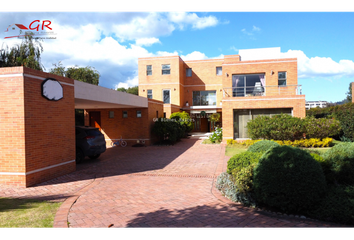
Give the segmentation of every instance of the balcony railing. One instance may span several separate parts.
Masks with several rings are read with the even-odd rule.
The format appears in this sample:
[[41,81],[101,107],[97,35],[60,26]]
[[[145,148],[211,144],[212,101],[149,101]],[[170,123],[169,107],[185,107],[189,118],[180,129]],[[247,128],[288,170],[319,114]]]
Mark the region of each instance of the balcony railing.
[[244,97],[263,96],[296,95],[301,95],[302,93],[301,85],[290,85],[280,86],[276,85],[278,86],[259,86],[241,87],[237,87],[223,88],[223,97]]

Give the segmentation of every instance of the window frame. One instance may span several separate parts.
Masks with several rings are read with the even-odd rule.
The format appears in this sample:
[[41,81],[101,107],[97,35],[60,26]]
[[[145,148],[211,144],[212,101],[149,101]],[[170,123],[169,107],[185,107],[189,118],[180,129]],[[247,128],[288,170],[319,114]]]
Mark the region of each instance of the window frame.
[[[217,104],[217,96],[216,92],[218,91],[214,90],[206,90],[200,91],[201,90],[197,91],[193,91],[192,94],[193,106],[216,106]],[[214,93],[215,95],[215,102],[211,102],[214,103],[216,104],[211,104],[205,105],[207,104],[202,104],[202,101],[201,96],[202,96],[201,92],[203,92]],[[196,105],[195,98],[195,94],[198,92],[199,92],[199,96],[196,97],[199,98],[199,104],[197,103]],[[208,100],[208,97],[207,98]]]
[[[162,100],[164,103],[165,104],[171,104],[171,89],[162,89]],[[169,103],[165,103],[164,96],[164,91],[169,91]]]
[[136,112],[136,116],[137,118],[141,118],[142,116],[142,111],[141,110],[137,110]]
[[[170,64],[162,64],[162,75],[170,75],[171,73],[171,68]],[[164,70],[164,66],[168,66],[168,70],[166,67]]]
[[[186,77],[192,77],[192,68],[186,68]],[[187,74],[190,73],[190,75]]]
[[[147,89],[147,98],[149,99],[153,99],[153,90],[151,89]],[[151,91],[151,93],[148,92]],[[150,96],[150,97],[149,98],[149,96]]]
[[[217,66],[216,69],[216,75],[218,76],[222,76],[222,66]],[[219,75],[218,73],[218,69],[221,69],[221,73]]]
[[[146,65],[146,72],[147,76],[151,76],[152,74],[152,65]],[[149,68],[150,66],[150,70]]]
[[[278,82],[278,86],[287,86],[287,72],[285,71],[278,71]],[[279,75],[281,73],[285,73],[285,78],[280,78]],[[284,81],[285,83],[286,84],[281,84],[279,83],[280,81]]]
[[124,118],[128,118],[128,111],[122,111],[122,117]]

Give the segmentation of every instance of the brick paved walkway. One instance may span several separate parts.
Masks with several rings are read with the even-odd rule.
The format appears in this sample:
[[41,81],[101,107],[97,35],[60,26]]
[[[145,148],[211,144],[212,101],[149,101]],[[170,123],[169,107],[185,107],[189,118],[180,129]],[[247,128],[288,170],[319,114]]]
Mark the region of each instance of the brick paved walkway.
[[77,166],[78,171],[32,188],[24,189],[16,189],[0,187],[0,196],[15,197],[27,197],[47,199],[58,201],[66,200],[60,208],[55,218],[54,227],[66,227],[69,221],[69,227],[212,227],[328,227],[337,225],[313,220],[287,217],[250,209],[234,203],[223,197],[215,188],[216,177],[225,170],[228,157],[224,156],[225,149],[223,145],[202,145],[201,140],[185,139],[174,146],[156,146],[137,148],[128,147],[124,148],[117,147],[107,150],[99,160],[89,160]]

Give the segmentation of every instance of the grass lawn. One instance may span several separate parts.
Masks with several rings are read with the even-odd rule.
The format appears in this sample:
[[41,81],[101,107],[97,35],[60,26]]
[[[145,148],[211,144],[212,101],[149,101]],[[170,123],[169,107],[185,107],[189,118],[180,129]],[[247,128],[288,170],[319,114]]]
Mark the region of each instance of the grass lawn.
[[233,145],[227,145],[225,149],[225,154],[226,156],[230,156],[231,157],[235,155],[243,152],[247,150],[247,147],[240,144],[237,144]]
[[31,199],[22,199],[0,198],[0,228],[44,228],[53,227],[53,223],[55,215],[58,209],[62,203],[58,203],[45,201],[39,201]]

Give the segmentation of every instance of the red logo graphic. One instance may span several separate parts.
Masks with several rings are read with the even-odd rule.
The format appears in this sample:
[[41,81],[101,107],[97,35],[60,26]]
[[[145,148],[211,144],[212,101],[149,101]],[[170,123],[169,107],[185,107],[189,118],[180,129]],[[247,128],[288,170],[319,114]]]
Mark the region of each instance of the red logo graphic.
[[[16,30],[15,26],[16,27],[21,30],[19,35],[4,37],[6,38],[4,39],[18,37],[23,37],[29,35],[33,35],[33,32],[26,32],[26,34],[22,35],[20,35],[22,32],[22,30],[35,30],[38,32],[34,34],[37,35],[48,35],[48,33],[46,32],[38,33],[40,29],[43,31],[44,31],[44,27],[45,27],[50,30],[52,30],[51,26],[50,28],[51,21],[49,20],[44,20],[43,19],[42,24],[40,20],[35,20],[30,23],[28,28],[22,24],[13,24],[8,27],[5,32],[9,32],[9,30]],[[29,33],[31,34],[28,34]]]

